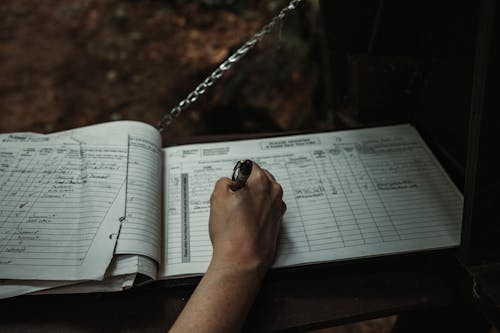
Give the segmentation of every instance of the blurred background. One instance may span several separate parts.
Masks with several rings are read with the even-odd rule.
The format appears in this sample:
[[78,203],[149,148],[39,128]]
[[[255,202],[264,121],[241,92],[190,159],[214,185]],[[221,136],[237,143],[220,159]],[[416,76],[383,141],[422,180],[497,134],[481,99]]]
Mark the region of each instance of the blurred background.
[[[66,0],[29,1],[8,0],[0,2],[0,132],[29,131],[48,133],[113,120],[137,120],[155,124],[228,56],[257,31],[288,2],[282,0],[260,1],[226,0],[166,1]],[[281,24],[272,33],[172,124],[165,135],[166,139],[199,135],[323,128],[331,127],[323,111],[324,103],[317,97],[324,89],[319,74],[324,69],[322,55],[319,51],[318,17],[319,1],[306,1]]]
[[[470,0],[458,3],[424,1],[368,0],[334,1],[305,0],[290,15],[195,103],[172,123],[164,135],[164,143],[185,141],[194,136],[222,134],[275,132],[345,128],[410,121],[436,146],[432,147],[460,188],[463,181],[479,3]],[[0,132],[32,131],[47,133],[114,120],[138,120],[154,125],[223,61],[285,6],[287,0],[159,0],[153,1],[97,0],[1,0],[0,5]]]

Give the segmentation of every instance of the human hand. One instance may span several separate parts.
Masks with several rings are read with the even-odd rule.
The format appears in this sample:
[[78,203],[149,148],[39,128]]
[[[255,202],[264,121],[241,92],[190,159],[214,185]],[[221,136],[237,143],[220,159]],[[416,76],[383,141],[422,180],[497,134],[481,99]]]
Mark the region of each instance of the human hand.
[[283,192],[281,187],[270,173],[254,163],[251,174],[245,187],[235,192],[230,189],[235,182],[226,177],[218,180],[210,199],[211,206],[209,224],[209,232],[213,247],[212,264],[221,269],[248,271],[254,271],[262,278],[274,259],[279,231],[283,215],[286,210],[286,206],[282,199]]

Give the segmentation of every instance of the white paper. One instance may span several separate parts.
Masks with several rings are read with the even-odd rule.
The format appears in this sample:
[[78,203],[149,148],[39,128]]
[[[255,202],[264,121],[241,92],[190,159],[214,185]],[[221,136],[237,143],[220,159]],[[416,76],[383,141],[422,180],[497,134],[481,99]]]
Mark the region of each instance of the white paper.
[[[89,127],[113,135],[117,133],[126,134],[128,142],[128,154],[125,219],[122,221],[115,253],[120,254],[133,254],[147,256],[158,262],[161,262],[161,249],[162,235],[161,226],[162,166],[161,136],[155,128],[147,124],[133,121],[120,121],[100,124]],[[62,132],[58,135],[66,135],[67,132]]]
[[51,289],[58,286],[62,285],[69,282],[55,281],[38,281],[16,280],[2,280],[0,283],[0,299],[8,298],[26,294],[33,293],[39,291]]
[[140,255],[115,255],[111,264],[108,269],[106,276],[116,276],[128,274],[134,274],[138,273],[146,275],[152,279],[156,279],[157,270],[158,270],[156,262],[148,257]]
[[[143,123],[125,121],[97,125],[46,135],[31,133],[18,133],[0,134],[0,196],[7,198],[0,208],[0,256],[0,278],[16,278],[16,280],[0,280],[0,299],[28,293],[64,293],[121,290],[132,286],[137,273],[143,274],[155,280],[157,272],[157,264],[152,258],[160,262],[161,236],[161,137],[155,128]],[[102,216],[102,222],[89,232],[81,232],[82,224],[90,222]],[[82,246],[83,263],[68,247]],[[30,261],[25,259],[25,253],[36,253],[38,257]],[[67,267],[66,262],[77,260],[78,267]],[[78,226],[77,230],[69,227],[73,224]],[[59,247],[56,252],[51,251],[55,246]],[[82,281],[87,279],[104,281]],[[113,249],[117,254],[113,258]]]
[[115,254],[138,254],[150,257],[158,262],[161,262],[161,183],[161,155],[161,141],[157,131],[144,131],[140,132],[135,129],[129,134],[129,159],[127,185],[126,218],[123,222]]
[[150,258],[138,255],[115,255],[106,273],[105,279],[100,281],[51,281],[29,280],[0,280],[0,299],[12,297],[25,294],[57,294],[117,291],[123,290],[132,287],[137,274],[144,274],[152,279],[156,279],[157,269],[157,263]]
[[123,275],[109,277],[101,281],[89,281],[59,286],[53,288],[30,292],[34,295],[55,294],[91,293],[100,292],[116,292],[125,290],[133,287],[136,276],[136,274],[127,274]]
[[[91,130],[106,133],[110,136],[121,135],[126,135],[128,146],[128,155],[125,218],[121,220],[121,224],[115,254],[133,254],[147,256],[158,262],[161,262],[161,238],[162,234],[161,227],[161,196],[162,187],[161,176],[162,166],[161,137],[158,131],[150,125],[144,123],[132,121],[121,121],[100,124],[79,129],[81,131]],[[69,132],[61,132],[53,135],[67,136]]]
[[208,232],[209,198],[216,180],[221,177],[228,176],[237,160],[251,158],[271,172],[284,189],[284,199],[288,208],[284,218],[275,267],[339,260],[458,246],[460,237],[463,198],[413,127],[409,125],[394,126],[316,134],[218,143],[178,146],[165,149],[164,203],[166,224],[164,250],[166,261],[159,274],[163,277],[205,272],[212,253]]
[[112,257],[119,225],[119,219],[125,214],[125,184],[127,160],[127,137],[122,133],[105,133],[96,128],[88,128],[65,132],[65,136],[53,135],[2,135],[0,149],[0,218],[0,278],[14,279],[64,280],[102,279]]

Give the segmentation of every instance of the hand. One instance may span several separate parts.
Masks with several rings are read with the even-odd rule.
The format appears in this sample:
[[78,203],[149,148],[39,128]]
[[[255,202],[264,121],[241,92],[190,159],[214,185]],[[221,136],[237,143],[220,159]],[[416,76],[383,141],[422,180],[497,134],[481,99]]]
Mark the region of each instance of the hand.
[[255,272],[262,278],[274,259],[279,231],[286,205],[282,200],[283,190],[271,174],[254,163],[251,174],[245,187],[234,192],[229,188],[235,183],[228,178],[222,178],[218,180],[210,199],[211,207],[209,225],[209,232],[213,247],[213,256],[211,265],[220,269],[236,271]]
[[211,204],[209,231],[213,247],[213,257],[206,273],[201,280],[185,308],[172,328],[170,332],[236,332],[241,330],[244,320],[261,285],[263,276],[273,262],[280,226],[286,207],[282,199],[283,190],[271,174],[254,163],[251,174],[245,187],[235,192],[230,189],[234,182],[227,178],[219,179],[210,198]]

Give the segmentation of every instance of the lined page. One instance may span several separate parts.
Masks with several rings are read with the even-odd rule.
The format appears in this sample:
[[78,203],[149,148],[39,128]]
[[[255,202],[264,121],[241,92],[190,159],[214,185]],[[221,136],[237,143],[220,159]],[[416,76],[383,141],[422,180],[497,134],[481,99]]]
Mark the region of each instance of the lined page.
[[62,294],[87,293],[114,292],[122,291],[133,287],[136,275],[135,273],[133,274],[128,274],[116,276],[113,276],[101,281],[89,281],[59,286],[49,289],[38,290],[30,293],[32,295]]
[[33,293],[45,290],[49,290],[69,283],[75,283],[77,282],[59,281],[44,281],[22,280],[0,280],[0,299],[4,299],[21,295]]
[[[152,279],[156,279],[157,267],[157,263],[153,260],[147,257],[139,255],[114,255],[105,275],[105,279],[101,281],[90,281],[80,282],[77,286],[74,282],[69,284],[65,281],[29,281],[24,281],[25,284],[35,287],[40,287],[36,284],[47,287],[46,289],[55,288],[59,288],[58,293],[68,286],[71,286],[70,290],[77,292],[74,287],[86,285],[85,290],[80,292],[89,292],[89,286],[97,286],[104,281],[109,283],[113,283],[113,279],[122,276],[127,276],[127,279],[131,281],[130,287],[133,284],[136,274],[144,274]],[[0,280],[0,299],[2,296],[2,284],[8,284],[10,280]],[[16,284],[20,285],[24,282],[17,279]],[[106,291],[104,288],[100,288],[95,291]],[[106,286],[105,282],[102,286]],[[115,280],[120,282],[120,279]]]
[[146,275],[152,279],[156,279],[157,269],[157,263],[153,260],[148,257],[143,256],[139,255],[115,255],[110,266],[106,275],[108,277],[124,275],[129,274],[134,274],[138,273]]
[[284,199],[288,208],[284,218],[275,267],[364,257],[457,246],[460,241],[460,234],[463,199],[416,131],[409,124],[386,127],[266,139],[173,147],[166,149],[165,192],[166,218],[169,224],[165,234],[167,241],[164,251],[167,261],[161,272],[163,277],[204,272],[211,257],[211,245],[208,234],[209,198],[216,180],[229,174],[238,159],[251,158],[272,173],[284,188]]
[[153,259],[157,262],[161,262],[161,242],[162,238],[161,225],[161,177],[162,165],[161,139],[157,131],[151,126],[130,129],[129,140],[129,155],[126,197],[126,217],[121,228],[115,253],[120,254],[134,254],[143,255]]
[[[153,259],[157,262],[161,262],[161,198],[162,184],[161,180],[162,166],[161,136],[155,128],[147,124],[134,121],[121,121],[117,122],[110,122],[79,129],[79,131],[88,131],[88,129],[105,133],[110,137],[125,135],[128,145],[128,157],[126,193],[126,213],[120,221],[120,229],[115,251],[116,254],[130,254],[143,255]],[[67,137],[70,132],[56,133],[61,137]]]
[[157,263],[151,259],[147,257],[136,255],[116,255],[109,266],[104,280],[79,282],[77,281],[57,281],[35,280],[0,280],[0,299],[8,298],[26,294],[55,294],[76,293],[105,292],[120,291],[133,286],[137,273],[144,274],[152,279],[156,279],[157,269]]
[[52,136],[3,135],[0,149],[0,278],[11,279],[36,279],[61,280],[102,279],[113,254],[120,217],[124,215],[124,195],[127,158],[127,136],[118,134],[111,139],[105,140],[101,132],[88,129],[69,132],[64,139]]
[[41,294],[57,294],[80,293],[105,292],[110,292],[121,291],[133,287],[137,273],[145,274],[153,279],[156,279],[157,265],[152,259],[137,255],[115,255],[109,267],[104,280],[100,281],[90,281],[69,283],[64,281],[22,281],[16,280],[13,284],[12,281],[6,281],[7,285],[2,285],[2,281],[0,281],[0,298],[6,298],[28,293],[40,295]]

